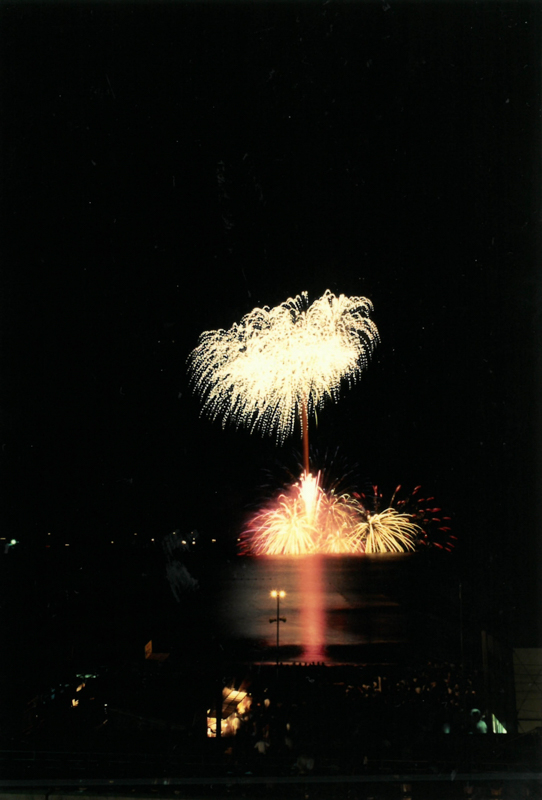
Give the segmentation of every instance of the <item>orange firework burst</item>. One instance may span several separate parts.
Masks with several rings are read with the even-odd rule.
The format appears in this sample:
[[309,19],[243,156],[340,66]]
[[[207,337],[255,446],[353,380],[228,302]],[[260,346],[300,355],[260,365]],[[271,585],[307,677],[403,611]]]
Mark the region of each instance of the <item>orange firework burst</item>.
[[366,553],[401,552],[415,549],[415,543],[419,528],[408,514],[400,513],[391,507],[378,514],[370,514],[355,497],[324,490],[320,484],[321,476],[304,473],[300,481],[292,485],[250,519],[242,535],[242,548],[245,553],[257,555],[302,555],[314,553],[327,554],[359,554]]

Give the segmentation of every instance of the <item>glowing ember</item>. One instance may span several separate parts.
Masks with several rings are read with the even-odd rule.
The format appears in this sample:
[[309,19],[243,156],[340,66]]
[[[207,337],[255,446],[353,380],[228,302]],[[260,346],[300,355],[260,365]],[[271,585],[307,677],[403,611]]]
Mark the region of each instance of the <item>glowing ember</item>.
[[[220,417],[225,425],[228,420],[268,434],[274,434],[280,443],[293,432],[296,420],[322,406],[326,398],[338,399],[341,380],[346,379],[350,386],[358,380],[379,338],[377,329],[370,317],[373,307],[368,298],[336,296],[328,290],[309,307],[306,291],[274,308],[256,308],[228,330],[207,331],[201,335],[198,344],[188,358],[192,385],[202,398],[204,411],[213,419]],[[289,525],[297,526],[297,515],[285,510],[285,515],[290,517]]]
[[417,537],[421,530],[408,514],[389,508],[380,513],[372,514],[355,498],[345,494],[339,495],[321,488],[319,472],[315,477],[310,474],[304,474],[299,482],[289,487],[275,500],[251,518],[242,536],[242,548],[244,552],[257,555],[303,555],[315,553],[328,554],[351,554],[414,551]]

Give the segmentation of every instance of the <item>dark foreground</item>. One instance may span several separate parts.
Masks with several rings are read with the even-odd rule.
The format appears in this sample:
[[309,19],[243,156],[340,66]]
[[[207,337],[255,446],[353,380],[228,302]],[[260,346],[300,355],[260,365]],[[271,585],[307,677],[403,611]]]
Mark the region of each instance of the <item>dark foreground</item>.
[[[164,553],[145,551],[90,561],[77,554],[13,560],[3,574],[3,600],[9,656],[3,665],[0,789],[50,797],[72,791],[133,796],[146,791],[181,797],[320,797],[324,798],[461,797],[541,797],[541,732],[518,736],[510,724],[506,735],[492,733],[485,674],[469,649],[469,627],[465,628],[463,659],[453,621],[458,619],[456,605],[447,619],[439,610],[438,586],[423,584],[425,594],[431,591],[431,604],[411,594],[397,581],[381,580],[382,569],[364,575],[373,602],[355,601],[373,634],[341,649],[338,624],[334,629],[333,657],[325,664],[308,663],[291,643],[282,645],[278,656],[288,659],[277,668],[271,627],[266,619],[265,634],[245,642],[225,637],[212,593],[223,568],[207,559],[201,570],[197,560],[184,562],[199,588],[174,594],[166,578]],[[404,618],[422,623],[408,629],[400,623],[401,637],[379,636],[384,612],[393,623]],[[153,639],[153,658],[144,658],[144,644]],[[251,574],[244,584],[260,588]],[[209,736],[218,725],[224,736]],[[355,628],[348,622],[349,641]],[[481,735],[479,722],[490,732]]]
[[[10,748],[0,753],[1,789],[39,796],[62,794],[71,790],[132,795],[146,791],[180,797],[291,797],[344,798],[443,797],[542,797],[541,736],[477,734],[471,712],[479,692],[476,674],[468,674],[458,665],[431,662],[418,671],[395,667],[344,666],[229,665],[230,673],[199,681],[167,662],[153,661],[123,673],[124,699],[119,688],[119,674],[113,679],[88,678],[75,706],[71,705],[71,690],[56,715],[35,707],[41,716],[27,732],[26,747]],[[234,735],[209,738],[208,723],[215,721],[220,696],[223,725],[231,726],[232,718],[240,720]],[[241,689],[252,703],[232,714],[231,694]],[[169,693],[170,703],[159,708],[153,697]],[[102,704],[107,692],[117,705]],[[50,741],[56,742],[56,749],[46,749]]]

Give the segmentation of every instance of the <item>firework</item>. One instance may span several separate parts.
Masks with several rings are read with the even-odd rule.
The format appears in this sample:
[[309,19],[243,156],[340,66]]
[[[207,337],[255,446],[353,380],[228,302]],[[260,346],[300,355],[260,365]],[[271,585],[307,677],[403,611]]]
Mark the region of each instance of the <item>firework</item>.
[[318,533],[318,529],[307,516],[304,502],[297,493],[281,494],[275,507],[267,509],[256,516],[253,520],[250,527],[253,533],[250,550],[256,554],[263,555],[304,555],[315,552]]
[[388,508],[380,513],[372,514],[366,511],[366,520],[360,524],[358,534],[365,547],[365,553],[402,552],[415,549],[415,542],[420,529],[411,519],[408,514],[402,514],[393,508]]
[[202,399],[203,409],[212,419],[221,418],[224,426],[228,421],[275,436],[279,444],[294,431],[296,419],[300,419],[304,438],[305,470],[308,474],[308,416],[324,405],[326,399],[338,400],[341,382],[346,380],[348,387],[356,383],[379,339],[378,330],[370,317],[373,307],[368,298],[336,296],[328,290],[309,307],[306,291],[276,307],[255,308],[229,329],[204,332],[188,359],[192,385]]
[[357,554],[367,553],[402,552],[415,549],[415,543],[421,530],[408,514],[399,512],[391,507],[380,513],[371,513],[356,497],[322,489],[320,472],[315,476],[305,473],[299,482],[293,484],[250,519],[241,538],[243,552],[258,555]]
[[416,549],[425,547],[436,548],[449,552],[453,550],[457,537],[451,533],[451,516],[443,515],[441,507],[434,507],[435,497],[421,497],[421,486],[417,486],[407,495],[400,497],[401,485],[397,486],[393,493],[387,510],[380,512],[383,496],[376,484],[370,493],[354,494],[356,498],[367,510],[368,518],[375,520],[390,511],[401,514],[415,524],[417,529],[414,538]]

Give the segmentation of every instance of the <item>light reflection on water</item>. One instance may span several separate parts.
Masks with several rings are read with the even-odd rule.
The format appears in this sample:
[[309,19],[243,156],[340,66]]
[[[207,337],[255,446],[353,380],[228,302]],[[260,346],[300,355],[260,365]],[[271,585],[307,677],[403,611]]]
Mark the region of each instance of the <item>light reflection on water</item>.
[[322,661],[325,657],[326,629],[325,620],[325,599],[323,578],[324,566],[322,556],[316,555],[311,557],[307,557],[299,559],[299,567],[298,574],[300,594],[300,616],[301,640],[303,648],[302,659],[306,661]]
[[276,626],[268,621],[276,615],[275,601],[269,596],[272,589],[283,590],[287,593],[280,606],[280,616],[287,617],[287,622],[280,624],[280,660],[334,661],[327,648],[357,645],[404,641],[406,635],[404,598],[408,577],[408,556],[365,556],[237,557],[223,572],[218,606],[221,627],[225,634],[234,639],[257,642],[272,655],[276,641]]

